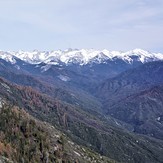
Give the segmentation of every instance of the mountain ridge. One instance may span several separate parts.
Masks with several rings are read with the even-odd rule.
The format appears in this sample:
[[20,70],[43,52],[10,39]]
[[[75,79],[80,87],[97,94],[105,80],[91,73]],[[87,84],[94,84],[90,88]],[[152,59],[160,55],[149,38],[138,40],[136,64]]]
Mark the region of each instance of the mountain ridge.
[[143,163],[146,162],[157,163],[161,162],[162,158],[161,154],[163,147],[163,141],[159,140],[152,139],[149,137],[133,134],[121,129],[110,125],[104,121],[97,118],[73,106],[67,105],[67,107],[62,103],[53,100],[45,95],[41,94],[29,87],[24,87],[18,86],[8,82],[1,79],[0,82],[0,86],[2,91],[0,92],[2,101],[7,100],[12,106],[16,104],[21,108],[24,108],[29,114],[42,121],[48,122],[61,131],[63,131],[72,141],[77,142],[81,145],[88,147],[92,150],[112,159],[116,161],[122,162],[135,163],[139,161]]
[[[162,162],[162,152],[163,148],[162,135],[162,107],[162,92],[159,86],[154,89],[154,92],[149,90],[149,88],[162,84],[163,80],[162,76],[163,68],[162,54],[158,54],[158,59],[148,52],[138,49],[129,52],[121,58],[114,51],[113,54],[117,57],[110,58],[106,55],[93,50],[88,51],[90,54],[85,50],[81,51],[76,49],[75,50],[69,49],[62,54],[55,57],[49,55],[53,52],[40,52],[35,50],[33,54],[20,51],[18,53],[4,52],[0,52],[0,106],[4,105],[2,100],[6,100],[11,104],[23,109],[35,118],[45,122],[48,122],[59,130],[64,132],[68,137],[78,144],[83,145],[91,149],[116,161],[133,163],[138,162]],[[145,108],[149,113],[147,117],[142,108],[142,101]],[[36,63],[40,60],[44,60],[47,55],[46,62]],[[89,62],[82,62],[85,55]],[[158,129],[158,126],[160,130],[152,136],[154,131]],[[17,55],[22,54],[23,60]],[[116,114],[111,111],[116,109]],[[119,113],[124,116],[119,118]],[[156,110],[160,107],[160,113]],[[144,130],[147,126],[150,130]],[[91,60],[87,55],[92,56]],[[126,118],[127,114],[132,115]],[[31,56],[39,56],[34,58]],[[160,61],[155,61],[156,58]]]
[[109,51],[105,49],[104,50],[84,49],[79,50],[77,49],[69,49],[65,50],[47,51],[41,51],[35,50],[31,52],[23,51],[13,52],[15,51],[10,51],[4,52],[6,51],[0,51],[1,56],[0,57],[0,58],[10,62],[14,64],[16,62],[15,57],[20,59],[28,63],[33,64],[38,64],[42,62],[52,65],[66,64],[67,65],[73,63],[83,65],[94,63],[104,63],[108,60],[113,61],[117,59],[121,59],[130,64],[135,60],[142,62],[140,63],[145,63],[151,61],[163,60],[163,54],[159,53],[151,53],[151,52],[140,49],[136,49],[125,52],[119,51]]

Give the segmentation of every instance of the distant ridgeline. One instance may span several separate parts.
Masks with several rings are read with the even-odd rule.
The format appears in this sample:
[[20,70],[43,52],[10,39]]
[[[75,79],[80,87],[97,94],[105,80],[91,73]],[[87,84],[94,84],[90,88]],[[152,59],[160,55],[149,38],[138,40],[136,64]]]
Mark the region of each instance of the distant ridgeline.
[[63,51],[39,52],[41,51],[25,52],[21,51],[15,52],[6,52],[0,51],[0,153],[0,162],[19,162],[23,163],[34,162],[40,162],[45,163],[49,162],[96,163],[110,163],[114,162],[131,163],[162,163],[163,157],[163,63],[163,54],[157,53],[152,53],[139,49],[126,52],[111,51],[105,50],[100,51],[91,49],[90,50],[84,49],[80,50],[76,49],[70,49]]

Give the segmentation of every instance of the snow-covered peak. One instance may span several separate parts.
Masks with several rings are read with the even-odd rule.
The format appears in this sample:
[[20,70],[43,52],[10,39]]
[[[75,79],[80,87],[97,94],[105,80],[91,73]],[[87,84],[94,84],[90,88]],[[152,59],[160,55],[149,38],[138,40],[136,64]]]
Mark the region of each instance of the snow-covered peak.
[[16,62],[15,57],[11,54],[7,52],[0,51],[0,58],[4,60],[13,64],[17,63]]
[[163,60],[163,54],[159,53],[153,53],[140,49],[136,49],[129,51],[125,52],[119,51],[109,51],[105,49],[101,51],[100,50],[88,49],[67,49],[63,51],[61,50],[53,51],[47,52],[49,51],[41,51],[35,50],[31,52],[20,51],[16,52],[6,52],[0,51],[0,58],[4,59],[12,63],[16,63],[15,58],[16,57],[26,62],[33,64],[37,64],[43,62],[47,64],[53,64],[55,65],[63,63],[65,64],[76,63],[82,65],[83,65],[94,62],[97,63],[104,63],[108,60],[114,60],[118,58],[124,60],[125,62],[132,63],[135,58],[139,61],[143,63],[151,61],[162,60]]

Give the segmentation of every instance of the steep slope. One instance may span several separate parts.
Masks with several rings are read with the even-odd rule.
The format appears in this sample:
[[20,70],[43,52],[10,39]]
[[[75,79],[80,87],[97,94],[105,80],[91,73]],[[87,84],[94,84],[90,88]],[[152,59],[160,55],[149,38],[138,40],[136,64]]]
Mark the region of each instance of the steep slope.
[[111,115],[116,118],[125,122],[133,125],[134,129],[134,132],[136,132],[144,134],[161,139],[163,139],[163,85],[160,85],[133,95],[129,96],[126,98],[111,106],[107,109],[107,114]]
[[0,161],[4,160],[4,162],[9,162],[13,161],[14,163],[19,162],[38,162],[42,163],[47,162],[51,163],[52,162],[67,162],[92,163],[90,162],[106,163],[106,162],[110,163],[113,161],[105,157],[103,157],[96,153],[88,149],[78,145],[73,142],[65,135],[59,131],[49,124],[44,122],[39,121],[34,118],[27,113],[22,109],[15,106],[5,105],[0,108]]
[[5,59],[0,59],[0,65],[1,75],[6,74],[2,71],[12,71],[12,72],[20,74],[20,73],[41,77],[41,79],[58,87],[64,87],[72,89],[84,90],[88,91],[90,88],[99,83],[105,79],[112,77],[126,70],[137,66],[143,63],[140,62],[136,63],[135,62],[131,64],[127,63],[121,59],[116,58],[115,60],[108,60],[103,63],[90,63],[85,65],[81,65],[77,63],[75,65],[74,63],[66,65],[65,64],[57,65],[43,63],[37,64],[30,64],[18,59],[18,58],[13,57],[13,59],[8,60],[10,59],[3,60]]
[[[21,61],[19,61],[19,65],[20,69],[17,69],[14,65],[3,60],[0,60],[0,76],[4,77],[6,79],[19,85],[28,86],[30,86],[35,89],[42,93],[46,94],[65,102],[75,105],[80,106],[80,107],[86,109],[84,110],[89,110],[100,111],[101,107],[101,105],[97,100],[97,99],[85,91],[84,91],[80,89],[76,89],[72,87],[64,82],[62,83],[59,78],[60,70],[57,68],[52,69],[50,73],[45,74],[47,75],[41,74],[40,76],[38,72],[33,73],[33,66],[29,64],[27,64]],[[63,75],[61,76],[60,74],[60,77],[64,77]],[[74,76],[74,81],[75,79],[75,73]],[[64,73],[65,73],[63,69],[62,71]],[[79,80],[81,81],[81,77]]]
[[162,88],[163,80],[163,62],[157,61],[158,62],[153,62],[145,64],[137,68],[129,70],[121,74],[114,78],[108,80],[103,83],[97,89],[96,95],[102,99],[103,103],[103,109],[104,113],[117,119],[125,122],[133,126],[133,131],[136,132],[152,136],[156,138],[163,139],[163,131],[162,133],[163,126],[161,121],[157,120],[162,118],[163,112],[163,102],[162,104],[163,94]]
[[[97,84],[105,79],[113,77],[120,73],[124,71],[138,66],[151,61],[163,60],[163,54],[157,53],[153,53],[139,49],[132,50],[127,52],[114,51],[102,50],[102,51],[90,49],[80,49],[82,50],[74,49],[68,49],[62,52],[61,50],[48,52],[43,51],[43,52],[39,51],[27,52],[22,51],[14,52],[6,52],[0,51],[0,58],[7,61],[12,63],[17,69],[29,72],[32,74],[51,77],[55,83],[62,83],[62,85],[66,85],[70,87],[80,88],[88,91],[91,87]],[[18,61],[18,58],[26,63],[23,64]]]
[[17,86],[9,83],[1,79],[0,83],[0,88],[1,90],[0,95],[1,99],[6,100],[11,102],[9,103],[15,104],[22,107],[32,115],[42,120],[50,123],[57,128],[65,132],[71,139],[80,144],[88,147],[108,157],[120,162],[129,162],[134,163],[138,162],[147,163],[153,162],[158,163],[162,161],[163,142],[158,140],[150,139],[150,138],[132,134],[122,129],[111,126],[104,120],[98,118],[83,111],[79,108],[75,107],[71,105],[65,104],[55,100],[46,95],[43,95],[36,91],[28,87]]
[[153,86],[159,84],[163,83],[163,63],[162,61],[159,61],[155,62],[151,62],[130,70],[128,70],[115,77],[116,78],[109,79],[104,82],[100,85],[94,89],[95,94],[103,100],[105,104],[105,108],[107,105],[108,107],[116,103],[126,97],[136,93],[142,90],[144,90]]
[[[163,62],[156,62],[143,64],[150,61],[162,60],[162,54],[155,54],[136,49],[125,53],[121,52],[115,52],[87,50],[72,50],[53,52],[41,52],[35,51],[31,53],[25,52],[6,52],[8,53],[1,52],[0,69],[0,75],[14,83],[10,83],[4,79],[0,79],[0,99],[6,100],[11,104],[24,108],[29,114],[43,121],[48,122],[63,132],[74,141],[81,145],[85,146],[112,159],[120,162],[147,163],[162,162],[163,142],[152,138],[128,132],[121,128],[125,125],[133,128],[135,132],[149,135],[161,139],[162,135],[162,92],[150,93],[150,88],[156,85],[163,83]],[[106,118],[96,111],[100,111],[101,103],[87,92],[94,87],[94,91],[97,97],[101,99],[102,104],[104,104],[103,108]],[[94,86],[106,79],[114,76],[115,77],[104,82],[98,87]],[[138,68],[123,72],[124,71],[138,66]],[[132,107],[122,107],[127,105]],[[123,73],[117,76],[121,71]],[[110,115],[116,118],[110,118]],[[148,110],[148,114],[144,113]],[[124,118],[127,114],[128,118]],[[161,86],[158,87],[161,91]],[[0,106],[3,104],[0,101]]]

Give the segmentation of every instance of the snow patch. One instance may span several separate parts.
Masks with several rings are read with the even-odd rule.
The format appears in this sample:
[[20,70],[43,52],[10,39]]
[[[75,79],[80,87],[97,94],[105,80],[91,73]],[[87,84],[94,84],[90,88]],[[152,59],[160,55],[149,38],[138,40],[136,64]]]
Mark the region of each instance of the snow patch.
[[1,84],[7,91],[11,93],[10,87],[6,84],[5,83],[1,83]]
[[81,156],[78,152],[74,151],[74,152],[76,155]]
[[15,68],[18,70],[20,70],[20,66],[16,65],[15,64]]
[[116,125],[121,126],[116,120],[115,121]]
[[40,72],[44,72],[51,68],[51,65],[44,65],[46,66],[42,66],[41,69],[42,71]]
[[59,74],[58,78],[63,81],[65,82],[70,81],[70,78],[68,76],[60,75]]
[[2,99],[0,96],[0,108],[2,108],[2,103],[3,105]]
[[7,89],[11,89],[10,88],[7,84],[3,83],[1,83],[2,86]]

